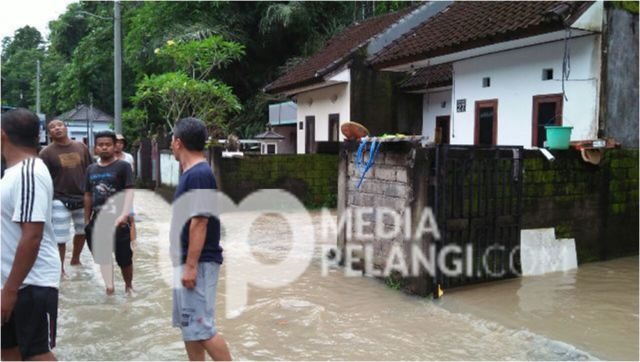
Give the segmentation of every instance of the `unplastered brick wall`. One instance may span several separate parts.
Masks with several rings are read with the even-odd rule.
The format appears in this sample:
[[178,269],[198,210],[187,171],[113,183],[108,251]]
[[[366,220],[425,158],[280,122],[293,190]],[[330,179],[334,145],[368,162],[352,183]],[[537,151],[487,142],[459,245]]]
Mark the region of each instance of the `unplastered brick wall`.
[[[393,152],[382,149],[377,155],[374,165],[365,175],[360,188],[356,188],[362,174],[356,171],[356,152],[349,152],[348,156],[347,181],[347,207],[351,212],[351,218],[356,226],[355,218],[360,218],[367,224],[362,227],[362,233],[365,237],[356,234],[356,228],[354,228],[351,243],[359,243],[372,246],[374,251],[373,265],[383,266],[383,262],[388,256],[391,248],[394,244],[403,247],[405,230],[404,216],[413,199],[413,189],[411,177],[411,168],[412,164],[410,154]],[[383,213],[377,214],[381,208],[387,208],[401,216],[399,224],[400,231],[394,238],[374,237],[377,224],[381,222],[386,235],[391,234],[396,220],[392,216]],[[368,151],[363,158],[364,165],[368,162],[369,156]]]

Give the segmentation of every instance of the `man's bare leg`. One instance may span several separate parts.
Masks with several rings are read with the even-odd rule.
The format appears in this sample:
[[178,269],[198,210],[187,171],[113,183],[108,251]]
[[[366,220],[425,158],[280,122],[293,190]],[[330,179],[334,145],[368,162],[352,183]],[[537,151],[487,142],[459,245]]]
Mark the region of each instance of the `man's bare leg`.
[[82,265],[80,260],[80,256],[84,247],[86,238],[85,235],[79,235],[75,234],[73,240],[73,247],[72,256],[70,264],[73,266],[78,266]]
[[113,295],[115,291],[114,284],[114,269],[112,264],[107,264],[105,265],[100,265],[100,269],[103,280],[105,284],[106,290],[106,294],[109,295]]
[[122,268],[121,269],[122,274],[124,282],[125,282],[125,290],[128,294],[129,293],[133,291],[132,283],[133,275],[133,265],[130,265],[130,266]]
[[190,361],[205,361],[205,350],[200,341],[185,341],[185,347]]
[[137,239],[137,230],[136,228],[134,216],[130,216],[129,218],[130,224],[130,238],[132,241],[136,241]]
[[22,357],[20,351],[18,347],[15,347],[11,348],[1,349],[1,357],[2,361],[21,361]]
[[216,333],[212,338],[200,342],[211,358],[215,361],[231,361],[231,356],[227,345],[220,333]]
[[61,262],[61,276],[65,276],[66,274],[64,268],[64,264],[66,252],[66,244],[62,243],[60,244],[58,244],[59,253]]
[[52,352],[49,352],[35,356],[30,357],[25,360],[29,361],[57,361],[57,359],[53,353]]

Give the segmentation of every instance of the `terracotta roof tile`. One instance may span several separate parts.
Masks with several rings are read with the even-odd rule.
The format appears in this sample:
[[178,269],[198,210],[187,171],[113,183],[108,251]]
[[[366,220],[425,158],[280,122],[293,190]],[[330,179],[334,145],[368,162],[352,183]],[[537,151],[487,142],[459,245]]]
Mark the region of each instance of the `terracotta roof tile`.
[[317,77],[316,74],[323,71],[335,69],[335,65],[340,65],[345,62],[347,57],[360,47],[366,44],[369,40],[382,32],[413,10],[417,7],[413,6],[400,11],[353,23],[344,30],[329,41],[323,49],[273,82],[265,87],[265,92],[274,93],[300,86],[314,84],[322,81],[322,76]]
[[452,63],[444,63],[446,64],[437,65],[424,68],[418,70],[415,75],[414,75],[400,85],[401,89],[406,91],[413,90],[419,90],[452,85]]
[[557,16],[552,16],[551,10],[557,9],[561,5],[571,4],[565,7],[567,11],[574,11],[583,6],[585,2],[540,1],[457,1],[384,49],[370,62],[378,69],[419,60],[485,45],[563,29],[562,20]]

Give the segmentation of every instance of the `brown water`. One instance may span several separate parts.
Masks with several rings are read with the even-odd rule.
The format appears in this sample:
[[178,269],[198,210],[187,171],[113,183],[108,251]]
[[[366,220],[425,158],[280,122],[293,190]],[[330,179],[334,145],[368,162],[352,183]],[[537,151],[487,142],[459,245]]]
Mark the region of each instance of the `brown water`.
[[[326,278],[321,276],[320,251],[319,247],[310,266],[294,283],[283,287],[266,289],[251,287],[247,309],[235,319],[225,318],[226,277],[223,265],[220,282],[217,323],[235,359],[268,360],[456,360],[463,359],[529,360],[609,358],[638,358],[638,258],[615,263],[600,263],[601,272],[578,273],[561,284],[556,276],[538,278],[530,282],[514,281],[491,287],[501,289],[490,293],[498,302],[492,302],[486,289],[450,291],[438,302],[404,295],[387,287],[376,279],[345,277],[342,269],[332,268]],[[122,281],[116,280],[116,297],[106,297],[97,271],[86,250],[82,257],[85,267],[68,268],[69,277],[61,286],[57,356],[64,360],[187,360],[179,332],[171,327],[171,289],[162,279],[163,273],[170,273],[170,263],[163,257],[167,252],[166,243],[159,247],[156,240],[166,240],[166,230],[153,221],[168,220],[170,206],[151,193],[136,195],[139,247],[135,257],[134,296],[124,297]],[[291,231],[278,216],[260,217],[251,228],[251,245],[257,258],[272,263],[282,259],[290,247],[287,237]],[[237,213],[224,216],[222,221],[235,225],[247,215]],[[562,318],[569,311],[580,322],[568,328]],[[240,230],[226,229],[225,240],[233,240]],[[622,284],[606,271],[622,274],[629,282]],[[314,223],[317,228],[320,223],[319,213],[314,213]],[[246,264],[246,273],[252,273],[252,265]],[[607,295],[615,297],[612,302],[607,302]],[[331,239],[319,243],[332,244]]]
[[539,277],[530,277],[453,290],[448,295],[443,301],[442,306],[451,311],[465,313],[481,318],[498,322],[510,328],[525,328],[532,332],[566,342],[589,352],[597,358],[620,360],[639,360],[638,342],[639,338],[639,283],[638,272],[639,260],[638,256],[582,265],[579,269],[563,273],[554,273]]

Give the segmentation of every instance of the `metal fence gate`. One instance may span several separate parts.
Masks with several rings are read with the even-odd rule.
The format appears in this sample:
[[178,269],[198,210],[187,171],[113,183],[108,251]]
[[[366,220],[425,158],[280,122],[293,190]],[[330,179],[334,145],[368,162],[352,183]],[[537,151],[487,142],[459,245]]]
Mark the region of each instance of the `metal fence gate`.
[[445,289],[482,282],[514,277],[520,274],[520,239],[522,200],[523,148],[516,146],[489,147],[441,145],[435,148],[432,153],[431,174],[429,178],[429,203],[433,210],[440,232],[440,240],[435,240],[436,256],[446,255],[444,265],[440,264],[433,276],[433,286]]

